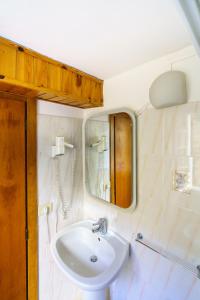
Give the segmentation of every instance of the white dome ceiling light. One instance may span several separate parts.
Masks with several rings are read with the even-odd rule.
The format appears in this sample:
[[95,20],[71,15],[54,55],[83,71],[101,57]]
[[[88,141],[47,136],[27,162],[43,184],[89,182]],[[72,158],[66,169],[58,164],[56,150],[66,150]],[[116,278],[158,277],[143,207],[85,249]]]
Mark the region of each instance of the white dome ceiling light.
[[158,109],[177,105],[184,104],[187,102],[187,91],[186,78],[185,73],[178,71],[169,71],[160,75],[152,84],[149,91],[150,101],[153,106]]

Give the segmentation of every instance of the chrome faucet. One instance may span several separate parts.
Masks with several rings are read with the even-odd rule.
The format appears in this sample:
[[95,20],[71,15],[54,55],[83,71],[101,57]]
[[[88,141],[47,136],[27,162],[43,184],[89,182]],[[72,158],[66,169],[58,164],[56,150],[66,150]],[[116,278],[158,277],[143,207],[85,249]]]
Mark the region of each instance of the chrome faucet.
[[91,225],[95,227],[96,228],[92,228],[92,232],[94,233],[98,232],[103,235],[105,235],[107,232],[107,222],[106,218],[99,218],[98,222],[97,222]]

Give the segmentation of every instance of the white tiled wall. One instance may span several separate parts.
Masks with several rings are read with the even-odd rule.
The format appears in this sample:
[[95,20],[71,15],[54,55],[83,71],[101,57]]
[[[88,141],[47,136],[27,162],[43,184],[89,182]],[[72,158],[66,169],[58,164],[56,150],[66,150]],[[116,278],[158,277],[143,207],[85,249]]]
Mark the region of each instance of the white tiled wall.
[[[172,175],[180,156],[186,159],[187,141],[187,117],[189,113],[199,127],[200,117],[200,103],[190,103],[185,105],[161,110],[148,109],[138,118],[138,134],[139,182],[138,205],[134,212],[119,209],[101,203],[97,200],[92,199],[85,202],[85,218],[106,216],[111,227],[129,240],[132,246],[132,251],[128,264],[111,288],[111,300],[200,300],[200,280],[196,279],[191,273],[141,245],[135,242],[136,232],[142,232],[146,239],[158,245],[188,262],[195,265],[200,264],[200,238],[198,234],[200,226],[200,193],[194,190],[189,194],[172,191]],[[77,157],[75,170],[76,179],[72,188],[70,184],[72,179],[70,175],[71,153],[67,151],[65,156],[61,158],[61,172],[63,177],[62,186],[67,196],[73,191],[73,202],[71,217],[64,222],[59,214],[59,228],[66,226],[68,222],[76,221],[81,218],[82,192],[81,159],[81,129],[82,121],[78,119],[40,115],[38,121],[39,167],[38,171],[39,183],[39,202],[55,201],[54,162],[50,156],[50,147],[54,142],[55,135],[63,135],[77,147]],[[63,300],[67,299],[74,300],[81,299],[81,291],[64,276],[53,262],[49,249],[49,244],[46,217],[41,216],[39,220],[40,288],[40,300]],[[195,138],[192,147],[195,168],[199,169],[200,145],[200,140]],[[53,213],[49,217],[50,233],[55,234],[55,215]]]
[[[135,242],[136,233],[140,232],[144,235],[145,239],[174,255],[195,266],[200,264],[200,237],[198,233],[200,229],[200,192],[193,191],[189,194],[174,191],[172,182],[173,174],[180,157],[184,158],[181,163],[187,162],[188,138],[187,122],[188,114],[197,121],[197,128],[200,123],[200,102],[160,110],[148,109],[138,118],[138,181],[139,185],[138,198],[138,206],[133,212],[111,207],[94,199],[88,199],[85,204],[85,217],[106,216],[112,228],[130,241],[131,245],[131,256],[127,266],[111,288],[111,300],[196,300],[200,299],[200,281],[190,272],[178,265],[169,261],[151,250]],[[199,152],[200,138],[191,144],[195,168],[199,168]],[[197,131],[195,126],[192,131]]]
[[[60,271],[53,261],[50,251],[50,240],[56,231],[56,226],[58,230],[65,226],[69,223],[79,221],[82,217],[83,186],[82,181],[82,119],[39,114],[38,119],[38,196],[39,204],[43,204],[47,202],[53,203],[53,213],[49,214],[48,220],[45,216],[39,216],[39,300],[57,300],[78,299],[80,292]],[[55,159],[51,158],[51,146],[55,144],[55,136],[64,136],[67,141],[75,145],[75,150],[66,149],[65,155]],[[60,200],[58,194],[58,183],[56,179],[56,173],[58,171],[61,191],[65,199],[71,200],[71,206],[66,220],[63,220],[61,212]],[[58,223],[57,225],[56,210],[58,204]]]

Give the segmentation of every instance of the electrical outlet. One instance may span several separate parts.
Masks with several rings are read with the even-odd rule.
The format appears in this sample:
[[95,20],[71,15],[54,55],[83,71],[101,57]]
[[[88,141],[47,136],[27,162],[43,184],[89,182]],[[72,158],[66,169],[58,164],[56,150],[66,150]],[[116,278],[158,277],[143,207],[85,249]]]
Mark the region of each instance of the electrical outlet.
[[174,172],[173,181],[173,189],[176,191],[187,193],[189,193],[191,188],[191,179],[190,172],[178,171],[177,170]]
[[48,215],[48,214],[52,212],[53,208],[53,203],[49,202],[47,202],[47,203],[39,205],[38,208],[38,216]]

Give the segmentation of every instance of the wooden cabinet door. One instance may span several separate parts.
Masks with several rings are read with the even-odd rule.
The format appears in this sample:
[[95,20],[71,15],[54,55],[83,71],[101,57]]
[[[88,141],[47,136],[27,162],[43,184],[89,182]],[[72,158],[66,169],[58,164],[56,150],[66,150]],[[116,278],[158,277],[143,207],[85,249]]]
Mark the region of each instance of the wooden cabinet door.
[[26,224],[26,152],[25,115],[25,102],[0,98],[0,299],[5,300],[26,300],[26,246],[25,232]]

